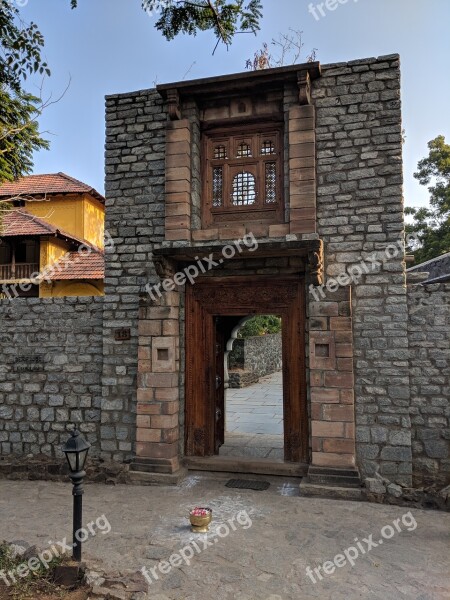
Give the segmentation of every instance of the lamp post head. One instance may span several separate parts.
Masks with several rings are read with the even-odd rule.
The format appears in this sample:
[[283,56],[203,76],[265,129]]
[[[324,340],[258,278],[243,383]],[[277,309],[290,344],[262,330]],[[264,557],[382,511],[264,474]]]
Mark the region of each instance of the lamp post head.
[[85,440],[78,430],[75,428],[72,432],[70,437],[62,448],[62,450],[65,454],[69,465],[70,473],[78,473],[84,470],[85,465],[89,449],[92,445]]

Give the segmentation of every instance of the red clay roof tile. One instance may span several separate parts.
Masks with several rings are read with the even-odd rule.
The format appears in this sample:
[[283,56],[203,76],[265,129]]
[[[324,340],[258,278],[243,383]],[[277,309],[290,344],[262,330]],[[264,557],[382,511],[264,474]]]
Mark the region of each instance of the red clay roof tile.
[[70,252],[65,255],[53,266],[47,267],[46,272],[42,274],[42,278],[48,281],[69,280],[83,280],[87,279],[92,280],[99,280],[104,278],[105,263],[104,254],[93,249],[91,252]]
[[25,236],[34,236],[53,235],[72,240],[80,244],[84,244],[91,247],[93,245],[78,238],[51,224],[50,224],[20,208],[21,209],[12,209],[3,216],[2,224],[0,226],[0,237]]
[[6,182],[0,185],[0,197],[53,195],[57,194],[80,193],[88,193],[95,197],[104,204],[105,198],[90,186],[66,174],[60,172],[55,174],[29,175],[12,182]]

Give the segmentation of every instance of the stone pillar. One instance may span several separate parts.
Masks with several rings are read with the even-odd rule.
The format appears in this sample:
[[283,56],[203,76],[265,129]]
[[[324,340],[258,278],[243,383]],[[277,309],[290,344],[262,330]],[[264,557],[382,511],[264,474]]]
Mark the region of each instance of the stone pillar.
[[307,234],[316,232],[316,180],[315,157],[316,150],[315,135],[315,109],[313,105],[292,106],[289,111],[289,168],[290,194],[289,198],[290,206],[290,234],[297,234],[303,233]]
[[166,183],[165,206],[165,239],[172,241],[190,241],[191,237],[191,128],[189,120],[184,119],[177,121],[171,121],[167,122],[166,141]]
[[350,286],[333,293],[333,301],[318,301],[314,298],[310,303],[310,373],[311,407],[312,460],[312,466],[343,468],[352,468],[356,465],[355,454],[355,422],[352,324],[351,319]]
[[136,454],[138,461],[142,460],[148,465],[149,469],[157,472],[172,473],[179,469],[179,441],[180,437],[179,422],[179,387],[180,365],[179,307],[180,299],[178,291],[163,293],[158,305],[141,306],[139,317],[139,351],[138,372]]

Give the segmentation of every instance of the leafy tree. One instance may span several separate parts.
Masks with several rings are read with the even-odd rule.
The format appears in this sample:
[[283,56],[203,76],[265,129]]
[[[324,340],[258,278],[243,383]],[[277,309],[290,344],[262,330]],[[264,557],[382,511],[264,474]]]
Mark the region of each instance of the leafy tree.
[[258,315],[245,322],[245,323],[239,331],[238,336],[240,338],[245,338],[265,335],[270,334],[279,333],[282,327],[281,318],[274,315]]
[[23,82],[29,75],[37,73],[43,75],[50,74],[47,63],[42,59],[41,53],[44,41],[35,23],[25,24],[21,21],[18,8],[10,1],[0,1],[0,183],[6,180],[12,180],[32,171],[32,154],[34,150],[48,147],[47,142],[40,136],[36,119],[39,115],[42,107],[39,99],[23,90]]
[[11,181],[31,171],[33,166],[32,156],[34,150],[48,148],[49,144],[40,136],[36,115],[40,113],[40,100],[34,96],[21,91],[12,94],[0,87],[0,182],[7,180]]
[[[262,16],[262,7],[261,0],[235,0],[231,2],[224,0],[141,0],[143,9],[150,12],[159,12],[161,15],[155,26],[164,36],[167,40],[171,40],[181,33],[192,35],[196,35],[198,31],[212,30],[218,41],[218,45],[221,41],[228,46],[237,33],[256,33],[259,29],[259,22]],[[76,8],[79,0],[71,0],[71,8]]]
[[[30,74],[50,75],[49,67],[42,57],[44,39],[35,23],[25,24],[20,18],[19,8],[11,0],[0,0],[0,89],[1,99],[0,122],[0,182],[13,179],[30,172],[32,168],[32,152],[49,146],[39,134],[37,119],[42,111],[43,105],[38,98],[26,93],[22,85]],[[224,0],[198,0],[192,1],[166,0],[141,0],[143,8],[148,11],[160,11],[160,17],[155,26],[169,41],[181,33],[195,35],[198,31],[213,30],[219,42],[229,45],[238,32],[258,32],[262,6],[260,0],[235,0],[231,2]],[[79,0],[70,0],[71,7],[76,8]]]
[[445,136],[439,136],[428,143],[429,155],[418,163],[418,169],[414,176],[422,185],[429,185],[428,189],[430,193],[430,207],[417,209],[408,207],[405,212],[413,217],[413,222],[405,227],[408,233],[415,233],[418,239],[418,243],[411,243],[408,249],[414,253],[416,265],[450,251],[450,145],[445,143]]

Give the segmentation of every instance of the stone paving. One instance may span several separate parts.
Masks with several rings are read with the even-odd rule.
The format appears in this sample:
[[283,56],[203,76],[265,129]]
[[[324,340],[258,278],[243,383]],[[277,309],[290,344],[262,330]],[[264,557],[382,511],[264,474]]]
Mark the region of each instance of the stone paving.
[[226,390],[226,431],[234,433],[283,435],[283,404],[282,371],[260,378],[259,382],[246,388]]
[[225,445],[220,448],[220,455],[236,457],[283,459],[283,398],[282,371],[262,377],[257,383],[242,389],[226,389],[226,424]]
[[[105,515],[111,526],[110,534],[98,533],[84,545],[84,555],[90,566],[101,566],[112,571],[136,571],[146,566],[153,580],[152,567],[158,578],[150,586],[149,598],[153,600],[377,600],[440,600],[450,598],[449,569],[449,543],[450,515],[439,512],[418,510],[405,508],[374,504],[298,497],[298,481],[294,479],[270,478],[271,486],[265,493],[225,488],[226,476],[191,474],[179,487],[146,487],[87,485],[84,498],[84,524]],[[71,532],[71,484],[0,480],[1,539],[22,539],[45,548],[50,540],[61,541]],[[330,570],[330,565],[321,568],[322,579],[316,578],[316,584],[306,573],[306,567],[317,568],[352,547],[356,548],[359,542],[366,553],[336,569],[334,574],[325,575],[323,568]],[[213,523],[209,534],[191,534],[187,520],[188,510],[198,504],[213,508]],[[184,548],[189,559],[188,546],[194,556],[179,566],[172,567],[164,562]],[[371,534],[378,545],[367,552],[367,541]],[[395,519],[399,529],[389,538]]]

